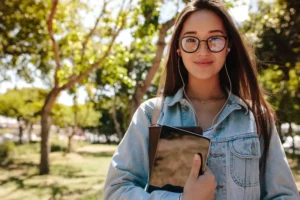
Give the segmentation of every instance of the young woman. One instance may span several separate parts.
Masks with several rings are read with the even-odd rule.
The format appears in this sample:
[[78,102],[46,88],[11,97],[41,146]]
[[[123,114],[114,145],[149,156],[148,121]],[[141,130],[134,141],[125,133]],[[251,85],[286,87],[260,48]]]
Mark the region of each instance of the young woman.
[[[261,199],[299,199],[299,195],[276,130],[274,122],[274,111],[264,99],[261,89],[258,84],[255,57],[253,53],[247,46],[236,28],[234,23],[223,4],[213,0],[196,0],[187,5],[177,18],[169,49],[165,82],[163,88],[163,96],[146,101],[138,108],[123,139],[119,145],[112,159],[104,190],[104,199],[115,200],[124,199],[170,199],[197,200],[218,199],[222,200]],[[157,124],[173,126],[202,126],[205,136],[211,138],[211,144],[206,173],[198,178],[200,163],[200,158],[196,154],[191,164],[191,172],[185,184],[183,193],[175,193],[161,190],[148,193],[145,189],[148,183],[149,168],[148,149],[148,127],[153,123],[151,119],[157,100],[164,100]]]

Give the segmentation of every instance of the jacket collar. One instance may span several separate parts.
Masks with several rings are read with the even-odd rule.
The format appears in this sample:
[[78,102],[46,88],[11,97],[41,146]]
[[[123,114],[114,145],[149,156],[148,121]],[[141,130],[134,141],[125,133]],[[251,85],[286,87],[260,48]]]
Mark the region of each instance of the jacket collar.
[[[181,87],[176,93],[174,96],[167,96],[164,101],[164,105],[165,104],[169,106],[172,106],[176,104],[176,103],[180,103],[183,98],[183,88]],[[245,109],[245,113],[247,114],[249,110],[249,108],[247,104],[246,104],[244,100],[237,96],[232,93],[231,94],[229,98],[228,103],[229,104],[238,105]],[[228,89],[226,87],[227,93],[229,93]]]

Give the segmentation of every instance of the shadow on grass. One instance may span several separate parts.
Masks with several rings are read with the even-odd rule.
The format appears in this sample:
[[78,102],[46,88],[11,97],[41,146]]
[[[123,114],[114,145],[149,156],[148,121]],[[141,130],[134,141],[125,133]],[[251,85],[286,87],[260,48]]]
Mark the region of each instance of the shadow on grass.
[[15,176],[11,176],[8,178],[0,181],[0,186],[5,184],[11,182],[15,183],[17,186],[17,188],[24,188],[24,181],[38,175],[39,174],[35,173],[32,171],[29,172],[28,169],[29,169],[35,168],[38,173],[38,165],[34,163],[30,162],[14,162],[13,160],[9,160],[4,163],[2,163],[0,164],[0,168],[4,170],[9,171],[9,173],[13,175],[14,172],[12,171],[17,170],[23,170],[23,172],[16,177]]
[[39,166],[38,164],[31,162],[16,162],[12,160],[8,160],[8,161],[1,163],[0,164],[0,168],[7,170],[18,170],[27,168],[31,168],[35,167],[38,168]]
[[[18,191],[19,190],[30,190],[34,189],[41,190],[51,190],[49,191],[51,198],[49,199],[54,200],[58,200],[68,196],[73,196],[71,195],[79,196],[81,199],[81,196],[89,196],[88,193],[89,193],[93,190],[92,186],[88,188],[84,188],[80,189],[76,188],[77,189],[72,189],[65,185],[61,185],[58,183],[46,184],[48,183],[43,182],[35,184],[26,184],[25,181],[30,179],[35,176],[40,176],[36,174],[33,175],[29,175],[27,176],[17,177],[13,176],[5,180],[0,181],[0,186],[8,183],[12,183],[17,186],[16,187],[16,188],[3,196],[0,197],[2,199],[4,199],[10,195]],[[97,184],[99,184],[103,183],[103,180],[97,182]],[[72,178],[78,178],[78,176],[72,176]]]
[[80,168],[68,165],[60,165],[56,164],[51,166],[51,174],[53,175],[57,175],[61,177],[72,179],[84,178],[95,177],[95,174],[90,173],[85,175],[84,170],[80,169]]
[[[29,165],[31,167],[36,167],[37,170],[38,168],[39,167],[35,164],[31,163],[20,163],[16,164],[12,164],[4,167],[2,165],[1,168],[8,171],[12,174],[13,174],[13,170],[24,170],[24,172],[23,172],[17,176],[11,176],[8,178],[0,181],[0,186],[12,182],[16,184],[17,186],[17,188],[24,188],[24,181],[32,178],[36,176],[38,176],[38,174],[31,171],[31,173],[27,171]],[[28,167],[27,168],[27,169],[24,168]]]
[[[86,199],[86,197],[91,197],[94,195],[85,195],[94,189],[91,188],[93,187],[88,188],[78,189],[71,189],[66,186],[61,186],[57,184],[51,184],[51,185],[47,187],[50,188],[51,195],[51,199],[54,200],[61,199],[65,197],[71,196],[73,195],[85,197],[83,198]],[[102,180],[101,182],[103,182]]]
[[80,155],[82,156],[86,156],[101,157],[112,157],[114,153],[115,152],[87,152],[84,151],[80,152],[76,152]]
[[[0,164],[0,169],[11,172],[11,174],[10,178],[4,180],[0,180],[0,185],[3,185],[9,182],[15,182],[21,189],[23,184],[22,182],[26,179],[29,179],[35,176],[39,176],[38,172],[39,170],[39,164],[38,164],[31,162],[16,162],[11,160],[4,163]],[[51,172],[51,174],[57,175],[66,178],[84,178],[92,176],[82,174],[82,170],[73,166],[67,165],[61,165],[55,164],[57,165],[52,165],[50,166]],[[22,174],[17,176],[17,178],[13,176],[14,170],[23,170]],[[33,169],[35,170],[30,170]]]
[[73,196],[74,195],[79,197],[82,196],[88,196],[90,195],[85,195],[94,189],[92,187],[88,188],[78,189],[79,188],[74,189],[70,189],[69,187],[64,185],[60,185],[57,183],[53,183],[49,185],[43,183],[39,184],[29,184],[25,185],[24,182],[26,178],[24,179],[20,179],[16,177],[13,177],[9,179],[9,181],[16,184],[17,188],[5,195],[0,197],[1,199],[5,199],[5,198],[21,189],[24,190],[33,190],[31,189],[46,190],[44,189],[50,190],[49,195],[51,196],[50,200],[57,200],[62,199],[69,196]]

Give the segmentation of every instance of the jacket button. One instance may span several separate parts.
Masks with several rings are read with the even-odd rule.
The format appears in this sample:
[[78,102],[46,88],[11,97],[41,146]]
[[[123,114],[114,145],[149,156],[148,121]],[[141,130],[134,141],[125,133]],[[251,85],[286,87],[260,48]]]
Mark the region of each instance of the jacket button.
[[181,100],[180,103],[182,107],[185,111],[189,109],[185,101],[186,100]]
[[184,104],[183,109],[187,111],[188,109],[189,111],[189,108],[186,104],[185,106]]

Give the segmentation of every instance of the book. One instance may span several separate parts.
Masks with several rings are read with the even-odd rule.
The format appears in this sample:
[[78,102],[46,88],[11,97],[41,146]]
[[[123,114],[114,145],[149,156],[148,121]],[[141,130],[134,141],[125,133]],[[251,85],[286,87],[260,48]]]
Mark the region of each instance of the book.
[[191,171],[194,154],[199,153],[202,163],[199,175],[205,171],[206,163],[210,145],[210,139],[202,136],[202,129],[199,127],[172,127],[164,125],[162,126],[155,126],[149,127],[149,186],[148,192],[161,189],[177,192],[175,191],[182,192],[185,183]]

